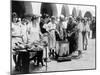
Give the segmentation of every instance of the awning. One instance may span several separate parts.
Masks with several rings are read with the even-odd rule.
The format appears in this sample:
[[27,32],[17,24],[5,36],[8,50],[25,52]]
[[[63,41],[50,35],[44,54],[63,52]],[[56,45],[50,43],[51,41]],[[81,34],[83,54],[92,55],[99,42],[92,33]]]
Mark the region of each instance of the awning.
[[72,13],[72,17],[75,17],[73,18],[77,17],[77,15],[76,8],[73,8]]
[[69,7],[67,5],[63,5],[62,7],[61,14],[65,16],[66,17],[70,16],[69,11]]
[[11,3],[12,7],[12,12],[16,12],[19,17],[22,17],[23,16],[25,12],[25,8],[24,1],[12,1],[12,5]]
[[90,11],[86,11],[86,14],[85,12],[84,17],[86,17],[92,19],[92,13]]
[[50,16],[58,16],[58,14],[56,4],[48,3],[42,3],[41,8],[41,14],[48,14]]
[[78,14],[78,17],[82,18],[82,14],[81,9]]

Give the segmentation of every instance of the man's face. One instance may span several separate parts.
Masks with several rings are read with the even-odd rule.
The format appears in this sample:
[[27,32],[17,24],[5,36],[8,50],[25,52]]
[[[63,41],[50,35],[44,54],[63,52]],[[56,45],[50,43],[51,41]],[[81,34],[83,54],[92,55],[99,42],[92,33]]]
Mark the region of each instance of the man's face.
[[26,19],[24,17],[22,20],[22,24],[24,25],[26,23]]
[[13,21],[14,23],[17,22],[17,18],[13,18]]
[[72,18],[69,18],[69,22],[72,22]]
[[44,20],[46,24],[49,20],[49,18],[46,18]]
[[56,20],[54,19],[50,20],[53,22],[51,23],[55,23]]

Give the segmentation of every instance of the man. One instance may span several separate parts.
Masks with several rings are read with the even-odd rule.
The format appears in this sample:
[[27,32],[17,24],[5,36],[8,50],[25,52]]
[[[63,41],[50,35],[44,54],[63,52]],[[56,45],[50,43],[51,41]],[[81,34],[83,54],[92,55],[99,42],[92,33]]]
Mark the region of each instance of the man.
[[67,30],[66,30],[68,34],[69,47],[70,51],[69,49],[69,54],[73,54],[71,53],[74,52],[77,48],[77,30],[76,25],[78,25],[74,22],[72,17],[69,17],[69,20],[67,26]]
[[56,53],[56,58],[58,58],[58,56],[61,56],[66,53],[65,49],[61,49],[61,43],[59,42],[64,41],[65,41],[65,34],[66,36],[65,31],[66,26],[65,19],[65,18],[62,14],[59,18],[59,21],[56,27],[57,29],[55,33],[56,35],[56,50],[55,55]]
[[51,20],[48,24],[48,30],[47,30],[49,34],[49,46],[50,54],[49,52],[50,55],[49,56],[53,55],[54,58],[55,45],[56,41],[55,36],[56,24],[56,17],[52,16],[51,19]]
[[19,55],[18,54],[16,50],[16,48],[19,48],[19,43],[22,42],[21,29],[21,23],[16,21],[18,20],[18,18],[16,13],[14,12],[12,15],[12,23],[11,32],[12,32],[11,36],[12,40],[12,45],[13,53],[12,51],[13,55],[13,59],[15,63],[15,69],[18,70],[19,66],[18,59],[17,59]]

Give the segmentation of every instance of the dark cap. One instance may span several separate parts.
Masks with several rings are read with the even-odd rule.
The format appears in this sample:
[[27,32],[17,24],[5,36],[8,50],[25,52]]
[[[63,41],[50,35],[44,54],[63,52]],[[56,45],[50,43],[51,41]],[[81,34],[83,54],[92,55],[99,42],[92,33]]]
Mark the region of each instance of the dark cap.
[[47,14],[43,14],[42,17],[43,19],[48,18],[49,18],[49,15]]
[[18,17],[16,12],[13,12],[12,15],[13,18],[17,18]]
[[79,17],[76,18],[77,21],[81,21],[81,18]]

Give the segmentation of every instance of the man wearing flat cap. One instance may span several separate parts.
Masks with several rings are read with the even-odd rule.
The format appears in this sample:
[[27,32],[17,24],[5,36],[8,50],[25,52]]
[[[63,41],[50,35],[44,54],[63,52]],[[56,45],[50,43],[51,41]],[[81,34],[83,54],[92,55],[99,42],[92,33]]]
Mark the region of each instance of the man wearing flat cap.
[[19,65],[17,57],[20,55],[17,53],[15,48],[18,48],[19,46],[19,42],[22,42],[21,29],[21,23],[18,22],[18,17],[16,13],[14,11],[12,14],[12,24],[11,29],[12,35],[11,33],[12,41],[12,49],[14,50],[12,50],[14,62],[15,64],[15,69],[18,70]]

